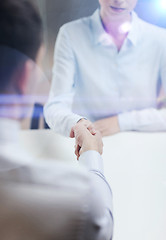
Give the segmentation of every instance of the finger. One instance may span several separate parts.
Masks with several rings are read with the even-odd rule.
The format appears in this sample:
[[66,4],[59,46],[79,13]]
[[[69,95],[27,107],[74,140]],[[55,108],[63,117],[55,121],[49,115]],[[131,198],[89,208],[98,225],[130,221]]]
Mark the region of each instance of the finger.
[[75,148],[75,154],[78,160],[78,152]]
[[93,136],[94,135],[96,134],[96,130],[94,126],[92,125],[88,126],[87,128]]
[[77,161],[79,159],[80,153],[79,154],[80,150],[80,146],[78,145],[77,145],[75,150],[75,154],[77,157]]
[[79,154],[77,150],[75,150],[75,154],[77,158],[78,161],[79,155]]
[[70,138],[74,138],[75,136],[74,131],[74,127],[72,127],[70,132],[70,136],[69,134]]
[[79,153],[79,158],[82,153],[83,153],[82,148],[80,148]]

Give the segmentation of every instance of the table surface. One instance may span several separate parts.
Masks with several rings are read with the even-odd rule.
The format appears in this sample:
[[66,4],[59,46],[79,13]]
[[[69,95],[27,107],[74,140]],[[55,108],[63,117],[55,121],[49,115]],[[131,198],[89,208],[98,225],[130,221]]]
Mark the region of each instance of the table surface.
[[[114,232],[114,240],[166,240],[166,133],[147,133],[125,132],[112,136],[103,138],[104,148],[103,158],[106,177],[111,186],[113,192],[114,212],[115,225]],[[47,130],[25,130],[20,133],[20,140],[24,145],[35,157],[43,159],[48,158],[53,160],[57,159],[73,163],[77,162],[74,153],[74,139],[67,138],[54,133],[53,131]]]

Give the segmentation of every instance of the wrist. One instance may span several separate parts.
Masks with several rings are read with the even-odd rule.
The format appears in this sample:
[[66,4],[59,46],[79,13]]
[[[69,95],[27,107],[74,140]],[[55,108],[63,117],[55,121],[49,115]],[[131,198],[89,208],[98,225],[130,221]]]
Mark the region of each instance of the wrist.
[[88,144],[82,148],[81,147],[80,154],[80,155],[85,152],[90,151],[95,151],[99,153],[101,156],[101,151],[97,145],[92,143],[93,144]]

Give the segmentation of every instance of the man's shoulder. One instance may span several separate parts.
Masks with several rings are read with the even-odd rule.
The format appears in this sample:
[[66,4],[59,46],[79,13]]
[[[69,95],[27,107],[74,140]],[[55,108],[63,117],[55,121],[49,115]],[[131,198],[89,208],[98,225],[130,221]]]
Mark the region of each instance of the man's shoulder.
[[90,181],[90,176],[88,172],[75,163],[76,164],[66,163],[56,159],[46,159],[42,160],[32,159],[31,158],[25,161],[17,161],[14,159],[10,159],[4,156],[1,156],[1,162],[5,164],[5,168],[1,171],[0,175],[0,179],[8,180],[9,182],[26,183],[40,185],[46,185],[50,187],[56,188],[67,189],[71,191],[75,190],[86,191]]
[[87,189],[87,185],[88,187],[91,180],[89,172],[82,168],[82,166],[81,168],[77,162],[75,163],[66,163],[59,160],[55,160],[53,161],[43,161],[42,163],[42,167],[40,164],[40,169],[45,171],[46,168],[50,174],[50,181],[52,177],[54,180],[55,178],[56,185],[58,184],[65,187],[77,188],[78,186],[78,189]]

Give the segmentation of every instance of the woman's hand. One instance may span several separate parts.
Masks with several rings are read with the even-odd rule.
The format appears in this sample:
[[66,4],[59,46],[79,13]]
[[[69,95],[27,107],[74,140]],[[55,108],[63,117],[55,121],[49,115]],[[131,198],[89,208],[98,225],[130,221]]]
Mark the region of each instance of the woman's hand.
[[111,117],[99,120],[93,123],[95,129],[99,131],[100,131],[101,135],[103,136],[107,136],[115,134],[119,132],[120,132],[120,126],[119,128],[118,117],[116,116],[112,116],[114,117]]

